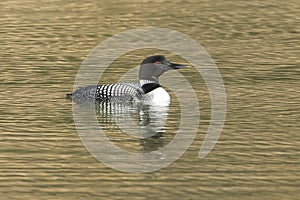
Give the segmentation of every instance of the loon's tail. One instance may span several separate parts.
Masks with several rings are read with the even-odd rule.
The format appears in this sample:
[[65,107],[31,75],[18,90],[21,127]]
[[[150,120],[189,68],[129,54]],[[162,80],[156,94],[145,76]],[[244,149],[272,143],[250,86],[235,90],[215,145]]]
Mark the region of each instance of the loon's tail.
[[72,93],[68,94],[66,94],[66,99],[68,99],[72,100]]

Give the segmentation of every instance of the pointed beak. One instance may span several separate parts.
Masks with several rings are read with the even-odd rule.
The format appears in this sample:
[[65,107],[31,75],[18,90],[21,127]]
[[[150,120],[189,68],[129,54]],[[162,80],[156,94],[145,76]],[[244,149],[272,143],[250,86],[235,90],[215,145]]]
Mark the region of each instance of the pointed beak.
[[170,63],[170,65],[169,66],[174,69],[181,69],[187,67],[185,65],[174,63]]

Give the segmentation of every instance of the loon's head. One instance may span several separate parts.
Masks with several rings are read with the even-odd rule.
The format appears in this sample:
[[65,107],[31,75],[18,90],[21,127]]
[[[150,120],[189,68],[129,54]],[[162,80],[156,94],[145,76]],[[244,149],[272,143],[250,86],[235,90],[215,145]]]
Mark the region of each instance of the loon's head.
[[165,72],[172,69],[180,69],[185,67],[184,65],[168,62],[165,57],[161,55],[156,55],[154,56],[150,56],[143,60],[140,66],[139,75],[139,79],[141,80],[145,80],[157,83],[159,82],[159,76],[163,74]]

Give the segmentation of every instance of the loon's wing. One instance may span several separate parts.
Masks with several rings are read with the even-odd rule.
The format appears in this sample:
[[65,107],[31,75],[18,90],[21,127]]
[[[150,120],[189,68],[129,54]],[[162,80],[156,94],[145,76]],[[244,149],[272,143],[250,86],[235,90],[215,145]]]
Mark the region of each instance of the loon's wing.
[[144,96],[145,95],[141,87],[136,83],[118,83],[116,84],[107,84],[95,86],[91,86],[81,87],[74,91],[72,94],[68,94],[67,97],[73,99],[71,100],[79,101],[94,100],[94,99],[102,101],[124,101],[141,100]]
[[142,98],[144,94],[144,93],[141,87],[136,83],[118,83],[116,84],[109,84],[101,85],[97,86],[96,91],[96,99],[101,100],[121,101],[127,101],[138,100]]

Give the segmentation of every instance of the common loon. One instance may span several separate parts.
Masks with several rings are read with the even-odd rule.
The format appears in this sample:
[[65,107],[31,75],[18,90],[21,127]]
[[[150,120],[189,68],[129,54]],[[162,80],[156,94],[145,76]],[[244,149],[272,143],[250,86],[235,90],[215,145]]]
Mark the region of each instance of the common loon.
[[102,101],[121,102],[130,101],[146,102],[152,104],[168,105],[170,102],[170,97],[166,90],[163,89],[159,83],[159,77],[165,72],[172,69],[177,69],[184,68],[184,65],[168,62],[164,56],[160,55],[155,55],[146,58],[141,62],[139,72],[139,83],[128,83],[124,82],[113,84],[109,84],[90,86],[81,87],[76,90],[71,94],[67,94],[67,98],[71,99],[75,101],[95,100]]

